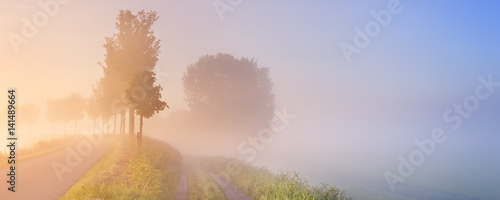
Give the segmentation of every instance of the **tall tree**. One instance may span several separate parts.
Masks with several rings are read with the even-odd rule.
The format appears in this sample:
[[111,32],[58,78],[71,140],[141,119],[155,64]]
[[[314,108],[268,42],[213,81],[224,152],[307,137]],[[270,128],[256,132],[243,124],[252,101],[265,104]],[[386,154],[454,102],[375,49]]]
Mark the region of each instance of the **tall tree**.
[[100,99],[102,99],[102,90],[97,84],[93,86],[92,87],[92,92],[91,96],[87,99],[86,98],[85,106],[85,110],[87,114],[88,117],[92,120],[93,120],[93,131],[95,135],[96,128],[96,124],[97,120],[101,115],[102,111],[100,103]]
[[[152,28],[153,25],[158,19],[157,13],[153,11],[148,12],[141,11],[134,15],[130,10],[121,10],[118,15],[115,25],[117,32],[110,37],[106,37],[106,41],[104,45],[106,52],[104,61],[101,65],[105,75],[105,79],[114,80],[104,82],[113,84],[113,88],[114,93],[110,95],[117,102],[125,103],[123,93],[127,88],[135,73],[142,71],[151,71],[155,66],[157,62],[160,50],[160,40],[155,37]],[[134,134],[134,109],[131,105],[129,108],[129,134]],[[114,109],[121,113],[121,117],[124,117],[123,109]],[[123,106],[116,106],[120,108]]]
[[183,84],[187,102],[192,112],[201,116],[206,116],[205,120],[214,120],[220,123],[243,126],[244,130],[253,131],[261,129],[268,126],[274,116],[274,95],[272,92],[273,85],[269,76],[269,68],[259,68],[255,60],[243,58],[238,59],[231,55],[222,53],[215,55],[209,55],[201,57],[197,63],[188,66],[183,78]]
[[109,122],[112,116],[119,111],[121,105],[125,106],[122,99],[117,95],[120,93],[115,84],[114,84],[116,77],[112,76],[108,76],[104,75],[106,76],[102,78],[96,84],[98,95],[98,103],[101,110],[101,117],[103,124],[103,130],[106,125],[107,129],[107,133],[110,133],[109,128]]
[[126,97],[127,101],[132,108],[135,109],[136,114],[140,116],[140,125],[139,132],[137,136],[138,140],[138,145],[142,145],[142,136],[143,118],[147,119],[151,117],[155,114],[169,107],[166,102],[161,100],[161,93],[162,89],[161,85],[155,85],[156,78],[155,77],[155,73],[151,71],[143,71],[136,73],[129,87],[126,91]]

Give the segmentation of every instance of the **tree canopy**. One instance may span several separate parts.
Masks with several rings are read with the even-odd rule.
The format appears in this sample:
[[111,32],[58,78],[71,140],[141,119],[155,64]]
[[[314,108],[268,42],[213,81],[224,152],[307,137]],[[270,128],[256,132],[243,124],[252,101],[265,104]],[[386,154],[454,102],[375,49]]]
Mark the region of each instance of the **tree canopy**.
[[102,111],[103,107],[101,102],[103,97],[102,90],[101,88],[95,85],[93,86],[92,87],[92,93],[90,97],[86,99],[85,104],[85,111],[90,119],[93,120],[94,124],[94,133],[95,135],[96,127],[96,122],[99,117],[102,116]]
[[207,55],[202,57],[194,64],[188,66],[183,78],[183,84],[187,102],[192,112],[219,119],[231,123],[236,123],[243,124],[258,129],[268,126],[274,115],[274,95],[272,92],[273,85],[269,76],[269,69],[257,67],[257,62],[253,59],[242,58],[238,59],[231,55],[220,53],[216,55]]
[[125,97],[127,101],[131,108],[135,110],[136,114],[140,116],[140,130],[137,136],[138,140],[138,145],[142,145],[142,136],[143,118],[150,118],[155,114],[169,107],[165,102],[161,100],[162,94],[161,96],[162,87],[159,85],[155,85],[156,78],[154,72],[145,70],[136,73],[129,86],[125,93]]
[[48,110],[47,115],[47,119],[54,125],[55,122],[59,120],[64,122],[64,133],[66,133],[66,122],[70,120],[74,120],[75,124],[75,134],[76,132],[76,122],[84,118],[84,108],[85,100],[79,93],[73,93],[64,98],[58,99],[51,99],[47,100]]
[[[124,117],[123,109],[127,106],[124,97],[124,92],[128,87],[130,82],[133,78],[134,74],[140,71],[149,71],[153,70],[158,60],[158,56],[160,52],[160,40],[155,37],[152,27],[158,18],[157,14],[154,10],[149,12],[139,11],[135,16],[130,10],[121,10],[116,19],[115,27],[117,31],[113,36],[104,38],[106,39],[104,46],[106,52],[104,62],[99,64],[103,67],[104,76],[101,80],[101,85],[104,95],[104,102],[108,102],[111,107],[111,115],[121,112]],[[131,135],[134,131],[134,112],[131,107],[129,110],[129,131]]]
[[136,74],[130,84],[129,89],[126,90],[126,98],[128,103],[131,107],[135,109],[137,115],[139,115],[145,118],[150,118],[156,113],[163,110],[169,106],[163,101],[161,99],[162,96],[160,92],[164,89],[159,85],[154,85],[156,80],[154,72],[150,71],[141,71]]

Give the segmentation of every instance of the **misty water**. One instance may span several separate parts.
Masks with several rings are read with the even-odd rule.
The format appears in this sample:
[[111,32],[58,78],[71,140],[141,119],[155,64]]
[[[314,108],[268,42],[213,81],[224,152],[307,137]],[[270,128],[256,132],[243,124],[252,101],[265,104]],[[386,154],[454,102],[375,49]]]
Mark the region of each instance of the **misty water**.
[[[497,102],[500,99],[496,96],[482,102],[477,110],[470,113],[470,117],[463,119],[461,126],[455,130],[451,127],[454,123],[445,122],[442,116],[455,102],[426,106],[402,106],[395,110],[389,106],[349,112],[348,114],[330,114],[328,110],[314,109],[295,109],[288,107],[288,112],[297,116],[285,128],[284,132],[276,133],[270,143],[265,145],[265,149],[257,151],[257,156],[251,163],[258,167],[265,167],[273,171],[297,171],[313,184],[326,183],[347,190],[348,194],[357,199],[493,199],[500,198],[500,160],[498,144],[500,138],[498,135],[500,114]],[[173,134],[159,133],[154,136],[174,145],[186,154],[218,155],[231,156],[246,160],[249,156],[238,153],[238,147],[246,138],[230,141],[226,138],[207,140],[199,133],[194,133],[189,139],[193,146],[185,145],[187,141],[177,140]],[[419,149],[414,140],[422,141],[432,137],[432,131],[437,128],[443,129],[447,141],[440,144],[436,143],[432,153],[424,156],[423,164],[414,167],[415,171],[401,183],[395,184],[395,191],[392,192],[384,175],[387,171],[397,174],[400,163],[398,158],[401,154],[407,161],[411,152]],[[208,145],[202,148],[204,142],[212,141],[217,144],[212,147]],[[161,128],[156,118],[151,123],[159,126],[156,130]],[[163,125],[163,131],[170,132],[168,125]]]
[[[345,190],[356,199],[498,199],[500,194],[497,190],[500,186],[500,155],[497,148],[499,140],[498,131],[500,127],[498,109],[494,103],[497,99],[486,102],[464,122],[460,129],[452,131],[449,124],[443,122],[438,108],[428,111],[408,110],[409,115],[405,116],[387,113],[381,117],[376,114],[363,114],[364,118],[354,113],[351,117],[359,117],[356,123],[348,123],[349,119],[335,121],[329,116],[319,117],[306,112],[298,113],[288,107],[288,112],[296,115],[285,128],[283,132],[277,133],[269,144],[265,144],[265,150],[258,151],[256,159],[251,163],[255,166],[267,168],[276,172],[285,170],[298,172],[313,184],[326,183]],[[188,139],[193,146],[186,145],[186,140],[175,139],[175,133],[165,133],[164,130],[172,131],[161,122],[168,121],[168,115],[160,115],[146,122],[147,126],[146,131],[149,136],[160,139],[175,146],[186,155],[198,154],[210,156],[214,155],[233,156],[242,159],[249,157],[237,153],[238,145],[246,139],[227,141],[223,138],[219,138],[222,142],[215,142],[217,147],[210,148],[210,144],[203,148],[197,143],[203,143],[203,137],[193,137]],[[414,143],[415,139],[422,139],[430,138],[432,129],[442,127],[447,133],[448,141],[436,145],[435,153],[425,157],[424,164],[415,167],[415,172],[402,183],[396,184],[396,191],[392,193],[384,176],[386,170],[396,173],[399,164],[398,155],[408,158],[410,152],[418,148]],[[26,146],[42,139],[47,140],[61,135],[41,134],[25,134],[20,136],[19,142]],[[92,129],[91,122],[83,122],[82,126],[85,133]],[[426,112],[427,116],[418,113]]]

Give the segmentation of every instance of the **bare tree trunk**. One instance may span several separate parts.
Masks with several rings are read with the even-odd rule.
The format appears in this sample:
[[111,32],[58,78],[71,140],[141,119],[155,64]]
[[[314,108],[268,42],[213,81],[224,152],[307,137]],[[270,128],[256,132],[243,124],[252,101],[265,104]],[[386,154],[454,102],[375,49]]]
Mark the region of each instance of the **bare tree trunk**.
[[114,123],[113,127],[114,131],[114,134],[116,134],[116,112],[114,115]]
[[103,117],[102,122],[102,131],[104,135],[105,127],[105,120]]
[[143,121],[143,117],[141,114],[140,119],[140,129],[137,136],[138,142],[138,146],[141,146],[142,144],[142,133]]
[[134,135],[134,120],[135,118],[134,113],[134,109],[130,108],[129,109],[129,133],[130,135]]
[[122,134],[123,132],[123,113],[121,110],[120,112],[119,127],[119,134]]
[[125,130],[126,122],[125,118],[126,112],[127,111],[123,110],[121,112],[121,129],[120,133],[123,134],[125,134]]

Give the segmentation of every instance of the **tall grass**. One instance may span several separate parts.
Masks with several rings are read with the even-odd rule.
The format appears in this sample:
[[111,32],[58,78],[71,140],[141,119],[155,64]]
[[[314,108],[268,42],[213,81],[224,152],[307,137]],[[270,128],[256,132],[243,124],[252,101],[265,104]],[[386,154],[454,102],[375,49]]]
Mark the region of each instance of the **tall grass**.
[[[273,173],[266,169],[262,168],[256,168],[250,165],[234,159],[215,157],[206,160],[208,168],[216,172],[226,172],[229,176],[230,180],[229,181],[238,187],[255,200],[269,200],[273,199],[292,200],[347,200],[351,199],[340,189],[324,184],[316,186],[311,186],[305,178],[299,176],[298,172],[287,172]],[[228,172],[227,169],[233,169]]]
[[128,136],[112,136],[116,138],[116,143],[112,150],[83,176],[61,199],[143,199],[147,200],[162,199],[174,199],[176,190],[181,168],[181,157],[179,152],[169,145],[160,141],[151,139],[147,137],[143,138],[143,146],[137,147],[135,139]]

